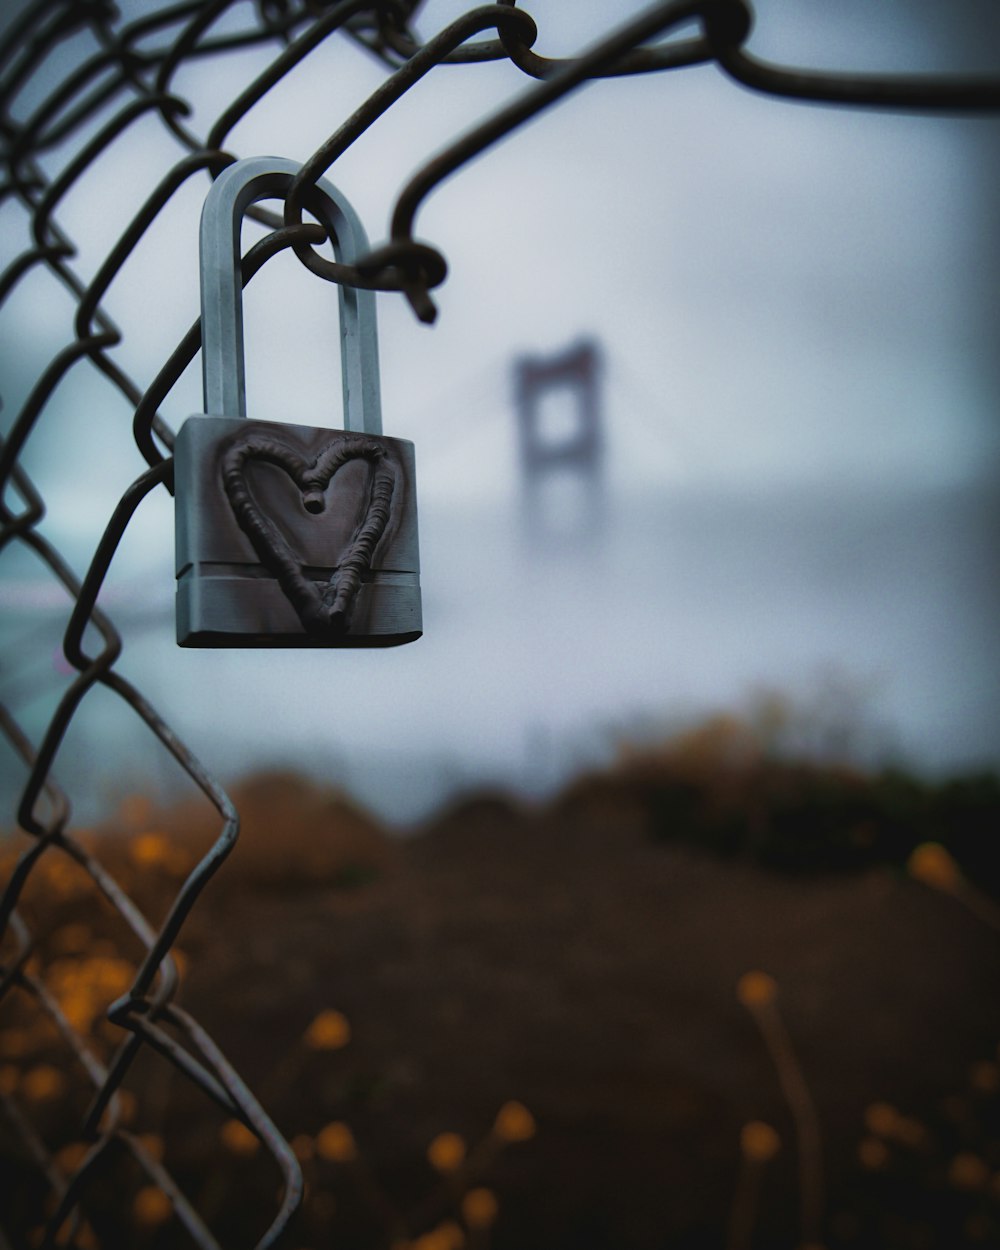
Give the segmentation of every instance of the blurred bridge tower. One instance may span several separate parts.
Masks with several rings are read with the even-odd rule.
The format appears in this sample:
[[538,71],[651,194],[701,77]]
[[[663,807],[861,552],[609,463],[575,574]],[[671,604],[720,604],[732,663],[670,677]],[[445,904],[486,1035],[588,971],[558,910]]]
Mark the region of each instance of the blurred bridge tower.
[[593,540],[601,530],[604,511],[604,444],[598,387],[601,361],[597,343],[583,338],[558,355],[544,357],[522,356],[514,360],[515,394],[522,482],[522,525],[528,541],[579,547]]

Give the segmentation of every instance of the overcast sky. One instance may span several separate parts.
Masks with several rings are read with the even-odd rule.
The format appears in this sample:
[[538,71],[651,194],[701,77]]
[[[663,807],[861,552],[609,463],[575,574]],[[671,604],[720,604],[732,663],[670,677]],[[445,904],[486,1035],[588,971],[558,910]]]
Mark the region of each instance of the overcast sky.
[[[641,723],[744,704],[763,683],[803,699],[837,672],[893,743],[931,765],[1000,758],[992,643],[998,619],[989,579],[992,513],[978,503],[994,486],[1000,451],[997,417],[997,120],[821,108],[754,95],[711,66],[587,85],[438,187],[418,213],[416,234],[444,252],[450,268],[433,328],[418,324],[400,295],[379,295],[384,429],[417,444],[426,637],[390,655],[225,655],[177,652],[168,625],[137,624],[124,660],[161,710],[221,770],[302,757],[367,795],[388,784],[395,814],[411,814],[459,780],[505,779],[545,788],[596,744]],[[610,507],[601,546],[526,565],[518,529],[510,363],[518,354],[558,352],[584,334],[601,343]],[[825,68],[995,71],[998,17],[992,3],[761,0],[750,49],[764,58]],[[25,458],[49,505],[46,529],[82,572],[117,496],[144,465],[129,438],[130,409],[89,364],[79,364],[48,406]],[[246,298],[249,415],[336,426],[340,422],[335,292],[283,254],[256,279]],[[508,63],[438,68],[365,135],[328,174],[355,205],[374,244],[385,239],[397,191],[431,154],[532,84]],[[111,288],[105,305],[126,332],[114,358],[145,386],[197,313],[197,221],[208,178],[181,191]],[[373,59],[344,40],[328,41],[233,130],[231,151],[305,158],[385,77]],[[66,198],[57,219],[79,248],[76,270],[89,278],[155,181],[184,153],[154,119],[135,124]],[[73,303],[37,268],[2,310],[4,420],[10,420],[37,374],[71,335]],[[126,538],[108,584],[123,617],[147,605],[166,622],[172,588],[172,509],[167,497],[148,500]],[[273,52],[258,48],[182,69],[173,86],[196,107],[188,124],[200,135]],[[538,7],[539,53],[567,56],[644,5],[590,2]],[[5,610],[15,634],[36,628],[27,604],[40,569],[18,552],[5,556]],[[197,364],[163,406],[174,425],[202,407]],[[8,202],[0,216],[6,258],[28,242],[23,211]],[[429,36],[467,6],[428,0],[417,27]],[[41,94],[87,46],[75,40],[32,86]],[[362,778],[358,758],[391,758],[396,783]],[[129,717],[111,706],[91,735],[128,735]],[[25,717],[42,721],[47,703],[21,681]],[[50,175],[64,167],[69,146],[42,158]],[[87,752],[82,728],[67,750]]]

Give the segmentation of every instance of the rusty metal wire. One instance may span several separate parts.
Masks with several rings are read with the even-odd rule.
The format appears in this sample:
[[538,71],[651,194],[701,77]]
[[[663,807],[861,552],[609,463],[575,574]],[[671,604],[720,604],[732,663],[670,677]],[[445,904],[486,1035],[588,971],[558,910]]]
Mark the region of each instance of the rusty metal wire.
[[[301,1170],[289,1145],[206,1031],[174,1002],[179,978],[172,952],[188,913],[236,843],[240,818],[227,794],[136,687],[115,671],[123,639],[96,599],[136,508],[152,490],[172,490],[172,431],[158,410],[201,344],[197,321],[145,386],[127,376],[113,353],[125,335],[101,304],[108,289],[177,191],[202,170],[214,177],[240,155],[224,146],[238,121],[321,43],[339,36],[367,50],[387,68],[385,82],[306,160],[287,197],[282,218],[258,208],[250,211],[272,230],[244,259],[244,282],[288,246],[312,273],[328,281],[404,293],[419,318],[430,323],[437,313],[430,294],[448,272],[442,252],[413,235],[418,209],[431,191],[491,145],[594,77],[655,74],[709,63],[754,92],[845,106],[928,111],[1000,109],[1000,82],[822,73],[764,63],[744,49],[754,16],[747,0],[662,0],[572,59],[536,55],[537,24],[511,0],[474,8],[428,39],[415,33],[416,0],[257,0],[252,22],[236,33],[213,35],[213,26],[237,0],[186,0],[126,23],[109,0],[35,0],[9,23],[0,43],[0,128],[4,140],[0,204],[12,200],[28,218],[33,242],[0,277],[0,293],[6,298],[32,271],[43,270],[75,300],[74,336],[45,367],[0,440],[0,552],[20,548],[32,552],[73,604],[62,651],[77,674],[64,691],[40,741],[33,741],[7,708],[0,706],[0,732],[28,771],[15,819],[32,843],[12,865],[0,904],[0,1001],[25,996],[58,1033],[66,1064],[90,1091],[79,1134],[90,1146],[67,1174],[16,1092],[0,1087],[2,1117],[50,1198],[37,1214],[42,1246],[92,1244],[81,1239],[93,1181],[130,1159],[148,1184],[164,1194],[190,1244],[217,1250],[217,1238],[166,1170],[127,1126],[122,1104],[127,1080],[140,1053],[154,1054],[255,1135],[269,1152],[282,1183],[270,1224],[255,1241],[260,1248],[282,1244],[303,1193]],[[218,836],[182,886],[160,927],[154,926],[101,862],[99,845],[88,845],[70,829],[71,801],[52,778],[57,753],[82,702],[99,685],[117,697],[189,776],[218,814]],[[391,218],[391,237],[353,265],[334,263],[313,249],[325,240],[322,227],[302,222],[312,186],[376,120],[434,68],[506,59],[537,82],[417,170],[401,187]],[[82,581],[40,530],[46,504],[22,465],[24,449],[60,382],[83,359],[91,362],[134,410],[133,439],[150,467],[116,504]],[[38,942],[18,904],[41,863],[59,857],[72,861],[130,932],[144,953],[130,987],[106,1012],[121,1039],[107,1064],[61,1007],[34,958]],[[61,202],[115,139],[150,114],[188,151],[153,190],[87,283],[72,265],[78,250],[58,221]],[[268,67],[233,99],[201,138],[186,123],[192,107],[172,86],[180,67],[257,44],[276,49]],[[26,117],[15,121],[18,96],[41,75],[48,54],[79,32],[89,32],[99,49],[50,86]],[[106,115],[61,170],[49,176],[41,159]],[[25,1229],[1,1227],[0,1244],[21,1244]],[[694,21],[701,33],[674,35]]]

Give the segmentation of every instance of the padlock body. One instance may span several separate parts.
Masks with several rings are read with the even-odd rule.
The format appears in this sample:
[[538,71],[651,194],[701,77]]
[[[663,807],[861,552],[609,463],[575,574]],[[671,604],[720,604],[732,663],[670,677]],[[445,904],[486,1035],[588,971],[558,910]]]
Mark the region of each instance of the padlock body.
[[[190,647],[382,647],[413,641],[422,634],[413,443],[399,439],[298,425],[202,415],[187,420],[178,432],[174,452],[178,645]],[[297,604],[332,602],[337,586],[356,585],[345,620],[334,629],[305,624]]]

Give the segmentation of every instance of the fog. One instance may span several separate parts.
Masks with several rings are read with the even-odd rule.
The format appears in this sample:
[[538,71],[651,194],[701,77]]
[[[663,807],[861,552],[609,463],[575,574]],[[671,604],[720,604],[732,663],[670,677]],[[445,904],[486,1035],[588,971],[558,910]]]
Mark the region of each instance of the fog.
[[[210,769],[227,778],[263,766],[297,766],[330,780],[398,822],[416,819],[461,789],[494,784],[544,796],[581,768],[605,765],[623,742],[655,739],[725,708],[753,718],[772,691],[785,700],[787,745],[945,772],[1000,763],[995,507],[997,466],[997,120],[815,107],[754,95],[711,67],[588,85],[455,174],[420,209],[416,234],[443,250],[450,267],[433,328],[418,324],[400,295],[378,295],[385,431],[416,443],[425,637],[393,652],[191,652],[173,645],[173,517],[167,494],[145,501],[114,562],[103,600],[126,640],[120,666]],[[985,2],[945,6],[761,0],[750,50],[778,61],[831,68],[988,72],[999,19]],[[24,463],[48,503],[43,529],[82,574],[114,504],[144,464],[131,441],[129,405],[85,362],[57,389],[27,447]],[[336,426],[340,422],[335,292],[283,254],[256,278],[246,297],[249,415]],[[551,482],[551,525],[526,534],[512,392],[515,358],[559,353],[586,335],[600,346],[603,504],[591,526],[587,481]],[[329,171],[379,244],[399,189],[431,154],[531,84],[509,63],[438,68]],[[197,223],[207,177],[181,190],[112,286],[105,305],[126,333],[113,358],[145,387],[197,313]],[[328,41],[233,130],[231,151],[305,158],[384,77],[371,58],[345,41]],[[68,677],[57,652],[69,605],[31,554],[13,548],[0,570],[5,642],[0,698],[39,736]],[[89,695],[60,752],[56,767],[84,819],[137,787],[172,795],[182,776],[126,706],[102,689]],[[66,197],[57,220],[78,246],[77,271],[89,278],[155,181],[183,153],[155,120],[135,124]],[[50,276],[36,268],[1,310],[4,422],[12,421],[38,374],[70,336],[74,305]],[[188,125],[200,135],[271,54],[258,49],[184,68],[174,86],[196,106]],[[567,55],[643,6],[586,3],[538,14],[540,53]],[[163,405],[173,425],[202,408],[197,363]],[[0,218],[5,261],[28,243],[25,213],[8,200]],[[428,36],[463,8],[431,0],[417,25]],[[82,48],[67,47],[31,88],[41,94]],[[72,154],[69,144],[42,158],[51,177]],[[24,774],[5,756],[8,789]]]

